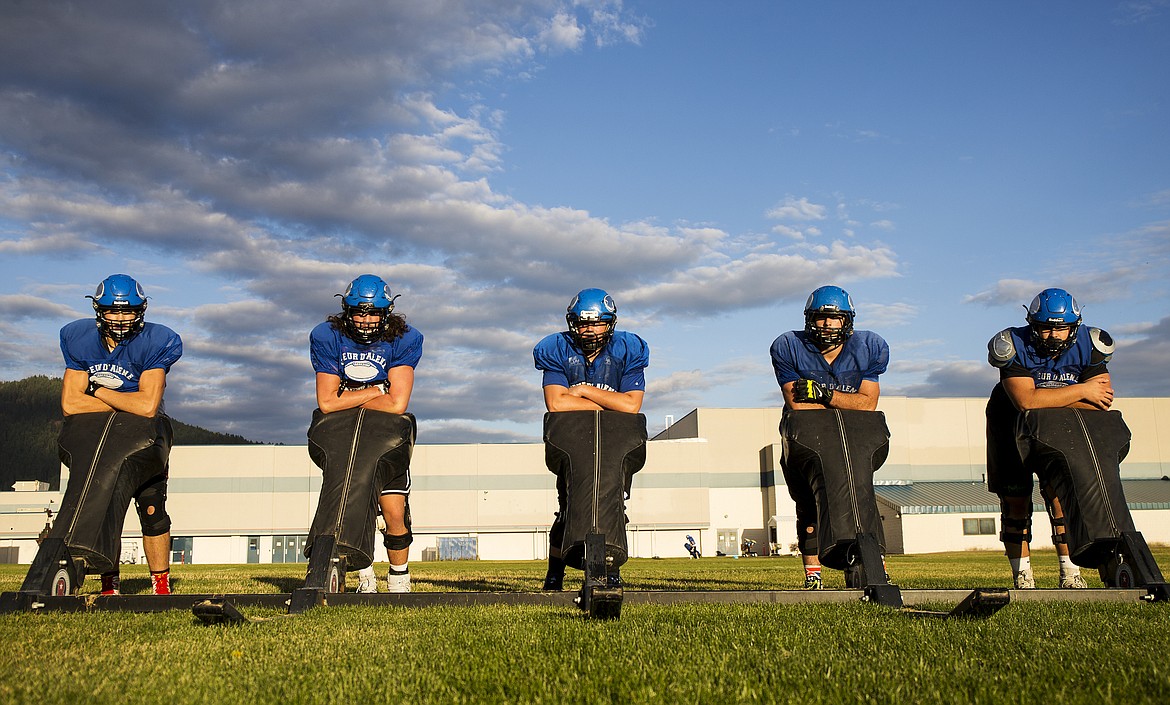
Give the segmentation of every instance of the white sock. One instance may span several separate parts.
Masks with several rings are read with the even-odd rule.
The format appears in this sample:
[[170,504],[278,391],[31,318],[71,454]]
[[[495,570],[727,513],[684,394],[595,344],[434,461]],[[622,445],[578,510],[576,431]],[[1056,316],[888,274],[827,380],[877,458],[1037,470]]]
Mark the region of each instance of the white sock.
[[1024,571],[1030,570],[1030,555],[1018,558],[1008,558],[1014,575]]
[[1060,573],[1061,577],[1072,577],[1080,574],[1080,570],[1078,566],[1073,563],[1070,556],[1058,556]]
[[398,565],[391,563],[390,568],[391,572],[395,574],[403,574],[408,572],[408,563]]

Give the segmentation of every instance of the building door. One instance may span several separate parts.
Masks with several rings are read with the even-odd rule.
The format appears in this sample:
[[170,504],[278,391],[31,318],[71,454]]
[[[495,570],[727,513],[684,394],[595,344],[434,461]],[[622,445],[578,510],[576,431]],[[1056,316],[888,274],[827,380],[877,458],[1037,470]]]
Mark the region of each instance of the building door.
[[717,550],[719,554],[730,556],[738,556],[740,552],[739,533],[738,529],[717,529]]

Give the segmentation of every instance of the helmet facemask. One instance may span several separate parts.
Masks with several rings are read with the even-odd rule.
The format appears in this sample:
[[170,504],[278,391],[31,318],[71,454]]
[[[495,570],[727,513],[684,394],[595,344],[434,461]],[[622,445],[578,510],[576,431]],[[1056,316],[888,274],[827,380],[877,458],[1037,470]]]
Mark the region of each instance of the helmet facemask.
[[[844,289],[833,285],[827,285],[818,288],[811,293],[806,302],[804,309],[806,335],[817,345],[824,348],[832,348],[842,345],[852,335],[855,310],[851,297]],[[815,323],[817,317],[838,316],[843,319],[841,328],[818,327]]]
[[[1065,323],[1049,324],[1029,321],[1033,345],[1040,355],[1046,357],[1057,357],[1074,344],[1080,323],[1069,324]],[[1069,332],[1067,338],[1061,340],[1051,334],[1045,339],[1041,334],[1041,330],[1051,330],[1055,328],[1067,328]]]
[[[95,301],[94,308],[96,315],[97,326],[102,335],[119,343],[132,337],[143,329],[145,323],[144,318],[146,307],[145,303],[138,306],[121,305],[107,306],[99,306]],[[121,320],[111,320],[106,318],[107,313],[133,313],[133,318]]]
[[[579,315],[567,314],[566,318],[570,333],[576,345],[586,354],[590,354],[604,347],[611,340],[616,324],[616,316],[609,314],[600,314],[595,311],[586,310]],[[605,327],[600,333],[594,328],[583,332],[582,327],[592,326],[597,323],[604,323]]]
[[[843,344],[853,333],[853,314],[845,311],[823,309],[816,311],[810,311],[805,314],[805,332],[813,342],[822,346],[835,346]],[[815,324],[817,317],[838,316],[844,319],[841,328],[820,327]]]
[[[1077,332],[1082,321],[1080,308],[1075,299],[1065,289],[1051,288],[1040,292],[1026,308],[1027,312],[1026,319],[1031,330],[1033,346],[1040,355],[1047,357],[1056,357],[1075,344]],[[1045,339],[1041,331],[1068,328],[1068,335],[1063,341],[1051,334]]]
[[[355,306],[343,304],[343,314],[347,336],[360,344],[367,345],[379,340],[387,330],[390,313],[393,309],[393,305],[379,308],[369,303],[363,303]],[[358,316],[378,316],[378,321],[359,322],[354,319]]]

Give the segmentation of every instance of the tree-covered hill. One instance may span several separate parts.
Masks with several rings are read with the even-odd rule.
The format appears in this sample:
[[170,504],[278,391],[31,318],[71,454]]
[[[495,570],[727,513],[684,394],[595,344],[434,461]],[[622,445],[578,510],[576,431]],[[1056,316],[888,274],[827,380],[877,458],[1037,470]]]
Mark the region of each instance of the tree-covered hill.
[[[56,439],[62,423],[60,401],[62,378],[35,376],[21,380],[0,383],[0,491],[11,490],[15,481],[38,480],[49,483],[53,489],[58,489],[60,477],[60,463],[57,453]],[[175,433],[174,445],[243,445],[254,443],[238,435],[219,433],[172,419]]]

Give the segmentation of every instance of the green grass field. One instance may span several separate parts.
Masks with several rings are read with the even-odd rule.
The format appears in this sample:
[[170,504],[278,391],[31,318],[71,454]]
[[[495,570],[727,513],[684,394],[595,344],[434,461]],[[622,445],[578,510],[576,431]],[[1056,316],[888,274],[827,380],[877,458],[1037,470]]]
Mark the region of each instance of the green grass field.
[[[365,703],[601,703],[874,702],[1032,703],[1170,702],[1170,604],[1028,602],[1011,604],[988,619],[919,619],[876,605],[626,605],[618,622],[589,621],[573,608],[495,606],[458,608],[332,607],[247,625],[203,626],[187,611],[152,614],[21,614],[0,616],[0,702],[7,703]],[[623,571],[629,589],[794,589],[801,578],[797,558],[718,559],[634,559]],[[903,588],[1007,587],[1007,562],[998,554],[980,552],[889,558],[890,573]],[[412,563],[416,591],[533,590],[544,573],[541,562]],[[176,588],[183,593],[288,592],[303,581],[303,565],[176,566]],[[1049,551],[1034,558],[1040,587],[1055,587],[1055,556]],[[124,592],[147,592],[145,566],[128,566],[123,577]],[[27,566],[0,566],[0,590],[17,590]],[[1155,547],[1158,564],[1170,567],[1170,549]],[[829,587],[843,587],[841,575],[829,572]],[[276,616],[275,610],[244,610],[251,616]]]

